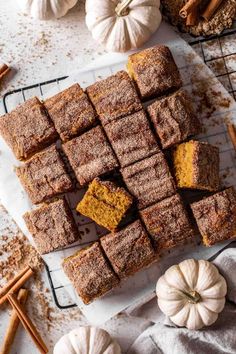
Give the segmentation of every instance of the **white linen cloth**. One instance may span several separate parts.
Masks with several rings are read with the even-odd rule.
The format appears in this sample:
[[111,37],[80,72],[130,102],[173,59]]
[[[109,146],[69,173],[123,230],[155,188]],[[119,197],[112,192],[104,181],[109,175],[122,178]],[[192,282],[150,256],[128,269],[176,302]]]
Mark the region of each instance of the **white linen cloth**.
[[153,294],[153,298],[144,304],[140,304],[126,311],[132,318],[141,318],[151,322],[147,328],[134,342],[128,351],[128,354],[203,354],[220,354],[224,353],[231,354],[236,354],[236,246],[223,251],[213,262],[218,268],[220,272],[226,279],[228,288],[227,295],[227,301],[225,307],[215,324],[197,331],[192,331],[185,328],[176,327],[173,323],[162,314],[158,308],[155,294]]

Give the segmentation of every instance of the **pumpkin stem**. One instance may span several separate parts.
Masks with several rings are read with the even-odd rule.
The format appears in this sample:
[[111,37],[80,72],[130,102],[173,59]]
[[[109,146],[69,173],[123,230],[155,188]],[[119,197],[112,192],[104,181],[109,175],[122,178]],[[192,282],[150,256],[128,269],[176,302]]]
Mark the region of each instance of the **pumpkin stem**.
[[187,298],[189,302],[194,304],[199,302],[201,299],[201,297],[199,293],[195,291],[186,292],[182,291],[182,292]]
[[130,10],[129,11],[129,7],[130,3],[134,0],[124,0],[120,2],[117,6],[115,10],[118,16],[126,16],[128,15]]

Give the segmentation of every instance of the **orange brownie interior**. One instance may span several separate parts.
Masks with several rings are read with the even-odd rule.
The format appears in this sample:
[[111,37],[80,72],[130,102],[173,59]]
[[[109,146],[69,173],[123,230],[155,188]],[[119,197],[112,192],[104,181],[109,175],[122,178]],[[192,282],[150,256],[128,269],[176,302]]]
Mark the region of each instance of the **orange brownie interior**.
[[186,188],[204,190],[215,191],[219,189],[220,180],[219,177],[219,149],[205,142],[201,142],[192,140],[191,141],[178,145],[175,150],[173,154],[173,161],[176,180],[178,188]]
[[111,231],[116,230],[119,224],[129,208],[132,203],[132,198],[128,192],[123,188],[119,187],[112,182],[108,181],[103,181],[97,178],[90,183],[89,187],[82,200],[78,204],[76,210],[82,214],[90,218],[100,225],[106,228]]

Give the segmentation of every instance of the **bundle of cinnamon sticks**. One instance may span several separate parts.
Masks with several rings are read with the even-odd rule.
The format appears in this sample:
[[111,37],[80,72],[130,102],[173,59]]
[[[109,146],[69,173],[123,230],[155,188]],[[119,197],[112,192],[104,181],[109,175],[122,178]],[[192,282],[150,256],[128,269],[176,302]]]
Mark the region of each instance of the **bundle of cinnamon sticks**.
[[179,14],[182,18],[186,19],[186,25],[188,26],[192,26],[197,24],[200,18],[202,18],[207,21],[209,21],[212,17],[222,2],[222,0],[210,0],[202,13],[201,14],[199,8],[202,1],[203,0],[188,0],[184,6],[180,9]]
[[[24,309],[24,305],[26,302],[28,294],[28,290],[21,288],[25,283],[33,274],[33,270],[28,266],[27,266],[18,274],[4,287],[0,291],[0,305],[1,305],[8,300],[11,305],[13,309],[10,320],[1,349],[0,350],[0,354],[8,354],[12,345],[16,331],[20,323],[21,323],[32,339],[38,349],[40,353],[44,354],[48,353],[48,349],[34,325]],[[18,293],[17,298],[16,295],[17,291]]]
[[10,67],[6,64],[0,64],[0,81],[9,73],[10,69]]

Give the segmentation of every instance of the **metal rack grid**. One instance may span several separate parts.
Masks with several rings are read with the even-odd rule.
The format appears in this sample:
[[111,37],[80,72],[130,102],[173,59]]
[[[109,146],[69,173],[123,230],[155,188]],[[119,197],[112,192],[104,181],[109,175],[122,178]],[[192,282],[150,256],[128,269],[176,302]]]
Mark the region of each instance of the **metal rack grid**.
[[[230,94],[236,99],[236,29],[218,35],[212,36],[208,38],[202,38],[191,40],[189,43],[198,53],[202,58],[207,66],[215,73],[215,75],[221,82],[225,87]],[[231,49],[226,43],[231,43]],[[211,48],[209,51],[209,46]]]
[[[236,29],[218,36],[212,36],[208,38],[202,38],[190,40],[189,43],[200,55],[208,66],[212,69],[212,63],[216,61],[221,60],[223,64],[222,66],[224,70],[220,73],[215,73],[218,78],[226,87],[231,94],[236,98],[236,70],[230,70],[228,63],[228,58],[235,56],[236,61]],[[5,94],[3,98],[3,103],[6,114],[10,109],[8,106],[7,99],[10,95],[19,94],[21,95],[21,101],[24,102],[29,91],[36,90],[38,91],[38,96],[44,97],[44,89],[48,89],[50,85],[54,84],[58,87],[58,91],[60,91],[60,82],[66,79],[67,75],[62,77],[51,80],[28,86],[11,91]],[[62,304],[59,298],[67,297],[67,294],[64,289],[64,295],[60,292],[63,291],[63,286],[55,284],[51,273],[56,271],[54,268],[53,272],[46,264],[46,269],[51,289],[56,306],[61,309],[66,309],[77,306],[75,303],[70,303],[68,299],[68,304]],[[224,42],[225,38],[229,41],[235,41],[235,49],[230,53],[225,53]],[[214,52],[210,57],[207,53],[207,45],[213,46],[215,44],[219,50]],[[83,226],[94,224],[98,234],[100,231],[95,223],[89,222],[87,223],[83,223]],[[89,242],[84,243],[80,243],[80,245],[85,245]],[[70,248],[75,247],[78,245],[70,246]],[[224,81],[226,77],[228,81]]]

